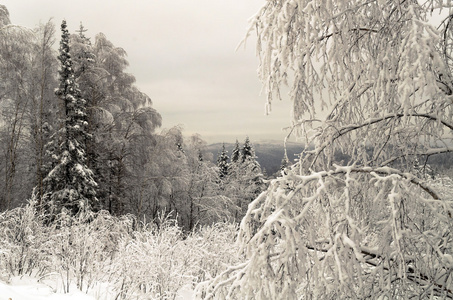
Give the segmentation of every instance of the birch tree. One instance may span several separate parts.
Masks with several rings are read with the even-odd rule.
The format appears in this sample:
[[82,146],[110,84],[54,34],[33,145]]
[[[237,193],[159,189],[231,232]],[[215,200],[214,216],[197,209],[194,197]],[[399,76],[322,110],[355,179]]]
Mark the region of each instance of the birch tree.
[[[451,15],[438,28],[433,25],[440,13],[451,14],[451,5],[444,1],[388,1],[268,0],[252,20],[249,33],[256,33],[259,59],[259,76],[266,90],[268,112],[276,99],[286,98],[282,91],[290,90],[288,96],[293,105],[292,133],[303,139],[306,145],[298,162],[281,177],[272,181],[269,188],[251,203],[241,223],[238,241],[246,258],[245,263],[230,268],[216,278],[198,287],[199,294],[206,299],[366,299],[396,299],[425,298],[448,299],[453,298],[452,189],[438,180],[425,180],[418,172],[417,162],[432,155],[452,152],[453,122],[452,104]],[[335,165],[333,154],[337,152],[351,158],[342,165]]]
[[30,88],[33,80],[31,73],[32,66],[33,32],[29,29],[11,24],[9,17],[9,12],[5,6],[0,5],[0,118],[0,146],[1,151],[0,168],[0,172],[2,179],[0,186],[1,190],[0,195],[0,210],[11,208],[17,198],[15,194],[20,194],[20,190],[25,190],[24,183],[24,164],[21,164],[26,156],[22,153],[24,140],[26,135],[26,129],[28,125],[26,116],[28,112],[30,99],[33,92]]
[[33,80],[31,88],[34,92],[31,97],[31,103],[29,109],[30,129],[29,131],[32,148],[34,150],[32,155],[34,160],[31,164],[35,167],[35,180],[33,181],[38,200],[42,198],[43,192],[43,181],[48,172],[53,168],[53,159],[45,154],[54,143],[46,144],[51,140],[50,136],[55,130],[58,117],[58,104],[54,90],[55,86],[57,85],[58,61],[52,48],[55,42],[55,25],[50,21],[41,25],[35,30],[36,40],[34,47],[34,51],[32,75]]

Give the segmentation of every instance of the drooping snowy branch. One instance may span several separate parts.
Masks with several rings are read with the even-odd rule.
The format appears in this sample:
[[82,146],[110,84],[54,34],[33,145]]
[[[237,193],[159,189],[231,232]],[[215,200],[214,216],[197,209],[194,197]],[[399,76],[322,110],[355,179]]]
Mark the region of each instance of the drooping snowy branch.
[[[338,167],[334,170],[303,175],[291,173],[274,181],[268,191],[260,196],[249,206],[249,210],[242,222],[238,240],[249,262],[230,269],[203,288],[212,298],[238,297],[242,299],[271,299],[277,295],[291,298],[307,297],[318,298],[353,297],[362,298],[389,295],[393,297],[417,295],[427,292],[434,295],[452,297],[451,287],[452,279],[448,273],[452,248],[451,239],[453,199],[445,200],[445,192],[441,186],[429,187],[412,176],[390,168],[368,168]],[[427,248],[432,255],[426,257]]]
[[283,85],[287,85],[293,106],[293,131],[307,142],[299,161],[281,177],[271,182],[270,187],[249,205],[248,211],[241,223],[238,241],[247,260],[244,264],[231,269],[199,288],[206,298],[276,299],[341,299],[434,297],[453,298],[452,257],[453,202],[450,185],[438,178],[420,179],[419,157],[451,152],[453,140],[453,120],[452,75],[450,71],[452,44],[450,19],[439,30],[430,22],[433,12],[452,9],[451,4],[444,1],[370,1],[268,0],[252,20],[248,35],[255,30],[257,37],[257,51],[260,60],[259,75],[267,95],[267,107],[271,106],[275,97],[282,98]]

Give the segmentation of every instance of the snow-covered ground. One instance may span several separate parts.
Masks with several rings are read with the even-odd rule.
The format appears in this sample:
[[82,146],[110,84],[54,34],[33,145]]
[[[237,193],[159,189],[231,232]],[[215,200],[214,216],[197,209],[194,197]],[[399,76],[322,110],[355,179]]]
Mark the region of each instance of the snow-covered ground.
[[[88,295],[80,291],[74,286],[71,287],[69,293],[64,293],[57,290],[54,286],[40,282],[36,279],[31,277],[23,276],[13,278],[9,284],[0,281],[0,300],[109,300],[114,298],[105,286],[90,291]],[[193,290],[189,287],[183,287],[180,291],[176,299],[179,300],[187,300],[193,298]]]
[[23,277],[14,277],[9,284],[0,281],[0,300],[45,300],[68,300],[70,299],[91,300],[97,299],[93,296],[88,295],[74,288],[67,294],[60,293],[56,293],[53,287],[50,286],[43,283],[39,283],[38,280],[30,277],[23,276]]

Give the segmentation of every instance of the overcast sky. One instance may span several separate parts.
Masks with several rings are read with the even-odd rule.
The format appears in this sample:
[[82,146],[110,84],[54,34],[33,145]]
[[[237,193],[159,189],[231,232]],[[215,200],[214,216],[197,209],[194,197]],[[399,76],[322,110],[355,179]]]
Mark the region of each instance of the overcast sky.
[[117,46],[126,49],[130,66],[127,71],[135,75],[139,89],[151,97],[155,107],[163,116],[163,129],[182,124],[186,135],[198,133],[209,142],[234,142],[237,137],[241,142],[248,134],[253,141],[268,139],[282,140],[286,133],[281,129],[290,125],[290,102],[274,103],[272,115],[264,116],[265,95],[260,93],[262,87],[257,76],[258,59],[255,55],[255,39],[251,38],[247,44],[247,48],[234,51],[245,35],[249,18],[255,14],[266,0],[82,0],[72,1],[50,0],[29,1],[23,0],[0,0],[9,10],[12,23],[32,28],[41,22],[45,22],[52,17],[58,29],[62,19],[67,19],[69,32],[77,30],[81,21],[88,30],[87,35],[93,38],[97,33],[102,32]]

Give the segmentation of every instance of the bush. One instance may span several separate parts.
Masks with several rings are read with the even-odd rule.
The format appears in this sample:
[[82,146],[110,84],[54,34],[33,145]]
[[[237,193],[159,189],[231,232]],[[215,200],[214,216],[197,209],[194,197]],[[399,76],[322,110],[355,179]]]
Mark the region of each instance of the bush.
[[185,286],[194,287],[197,283],[215,276],[229,265],[239,262],[238,250],[232,247],[237,231],[237,225],[223,223],[201,227],[196,231],[186,234],[173,219],[162,217],[154,223],[139,222],[134,216],[114,217],[104,211],[85,217],[71,217],[63,212],[54,222],[47,224],[37,212],[32,201],[27,206],[4,212],[0,216],[0,233],[4,238],[0,240],[0,268],[1,280],[8,281],[12,277],[27,274],[36,277],[50,286],[56,291],[67,293],[73,286],[87,293],[95,293],[97,288],[108,289],[112,299],[174,299],[181,288]]

